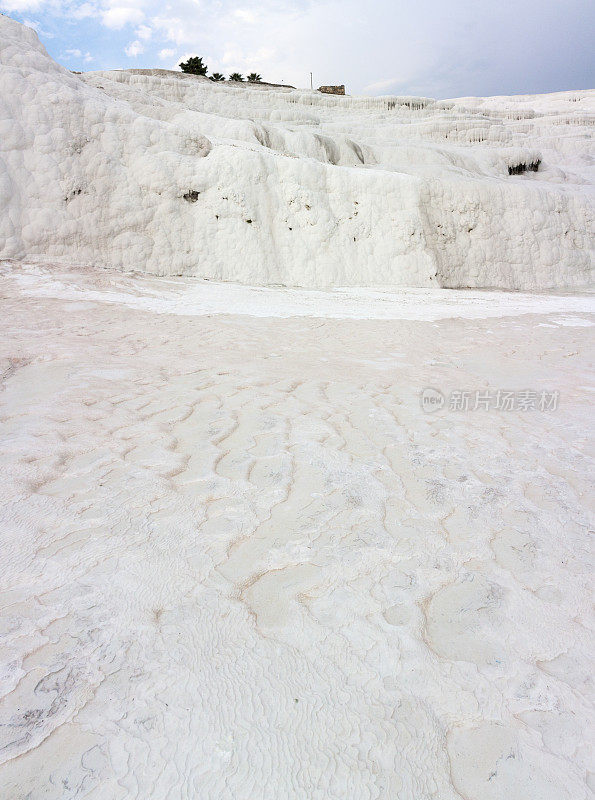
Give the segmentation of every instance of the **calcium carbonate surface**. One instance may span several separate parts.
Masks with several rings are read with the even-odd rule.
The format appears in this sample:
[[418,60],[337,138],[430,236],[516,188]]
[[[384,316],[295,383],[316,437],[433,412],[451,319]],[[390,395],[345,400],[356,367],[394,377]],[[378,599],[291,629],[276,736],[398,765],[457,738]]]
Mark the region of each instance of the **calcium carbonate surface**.
[[443,101],[411,97],[334,97],[310,91],[214,84],[207,79],[163,70],[135,70],[73,74],[52,61],[32,30],[0,15],[0,257],[44,256],[70,263],[89,263],[162,275],[186,275],[260,285],[278,284],[315,288],[342,286],[487,287],[524,290],[586,286],[592,279],[594,201],[592,156],[595,92],[579,91],[540,96],[473,98]]

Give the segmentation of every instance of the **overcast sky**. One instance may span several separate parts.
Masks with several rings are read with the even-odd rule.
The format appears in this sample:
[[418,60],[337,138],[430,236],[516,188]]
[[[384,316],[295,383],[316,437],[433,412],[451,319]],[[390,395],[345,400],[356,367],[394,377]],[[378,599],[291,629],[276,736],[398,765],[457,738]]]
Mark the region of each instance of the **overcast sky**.
[[413,94],[441,98],[460,96],[547,92],[568,89],[595,88],[595,58],[593,42],[595,27],[595,0],[452,0],[449,4],[432,0],[379,0],[357,1],[262,0],[258,3],[227,0],[51,0],[0,0],[0,10],[34,27],[51,55],[66,67],[81,70],[136,67],[176,68],[178,61],[191,54],[203,56],[211,72],[260,72],[265,80],[308,87],[312,70],[315,84],[345,83],[348,94]]

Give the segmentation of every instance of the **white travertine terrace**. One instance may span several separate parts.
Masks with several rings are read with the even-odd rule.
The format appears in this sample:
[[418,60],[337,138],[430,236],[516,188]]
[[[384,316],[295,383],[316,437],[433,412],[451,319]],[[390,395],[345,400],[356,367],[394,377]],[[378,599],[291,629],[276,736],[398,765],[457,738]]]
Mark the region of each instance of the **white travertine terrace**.
[[[472,98],[444,101],[410,97],[336,97],[309,91],[214,84],[206,79],[163,70],[99,72],[74,75],[52,61],[32,30],[0,15],[0,258],[42,256],[63,261],[263,285],[277,284],[317,288],[345,286],[489,287],[526,290],[586,286],[593,278],[594,199],[592,154],[595,91],[579,91],[540,96]],[[508,171],[539,164],[538,171],[510,175]]]
[[[0,796],[12,800],[346,800],[588,800],[593,792],[591,546],[593,464],[587,448],[593,393],[593,302],[589,297],[419,290],[411,295],[354,291],[332,293],[211,286],[205,301],[196,280],[128,276],[100,269],[5,261],[1,266],[3,335],[0,340],[0,587]],[[450,389],[555,389],[561,393],[557,411],[421,411],[418,392],[425,386]],[[274,310],[264,317],[261,294]]]
[[[592,420],[594,299],[585,289],[592,279],[594,199],[593,132],[595,92],[440,101],[411,97],[349,98],[262,86],[230,86],[162,70],[72,74],[51,60],[32,30],[0,15],[0,800],[589,800],[595,790],[593,747],[592,476],[595,472],[588,446]],[[560,393],[556,410],[421,410],[420,391],[523,390]]]

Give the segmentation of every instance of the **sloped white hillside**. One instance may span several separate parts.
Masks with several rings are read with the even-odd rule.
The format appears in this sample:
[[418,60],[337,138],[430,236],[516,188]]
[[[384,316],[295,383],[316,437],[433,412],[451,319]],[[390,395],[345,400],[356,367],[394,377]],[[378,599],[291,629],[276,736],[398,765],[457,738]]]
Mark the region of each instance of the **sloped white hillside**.
[[[281,284],[314,287],[349,285],[391,285],[536,289],[587,285],[591,278],[595,202],[592,157],[595,92],[568,92],[553,95],[444,101],[404,97],[354,98],[322,96],[314,92],[214,84],[205,79],[159,70],[72,74],[52,61],[32,30],[0,16],[0,258],[21,258],[32,255],[165,274],[183,274],[255,284]],[[538,172],[508,174],[522,165],[539,164]]]

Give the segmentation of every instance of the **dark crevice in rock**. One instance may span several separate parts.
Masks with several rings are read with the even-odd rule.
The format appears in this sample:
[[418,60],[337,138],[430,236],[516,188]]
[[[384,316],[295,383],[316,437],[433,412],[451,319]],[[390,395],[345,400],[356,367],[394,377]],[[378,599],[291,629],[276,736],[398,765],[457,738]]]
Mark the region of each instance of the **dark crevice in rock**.
[[520,163],[512,166],[508,166],[508,175],[518,175],[528,171],[537,172],[541,163],[540,159],[532,162],[528,164],[524,163]]

